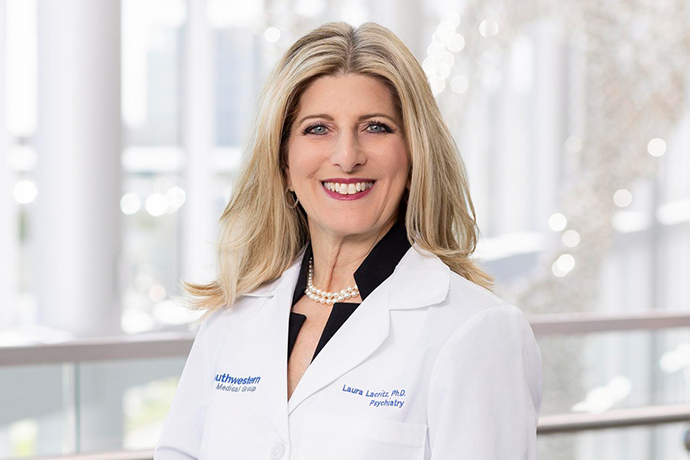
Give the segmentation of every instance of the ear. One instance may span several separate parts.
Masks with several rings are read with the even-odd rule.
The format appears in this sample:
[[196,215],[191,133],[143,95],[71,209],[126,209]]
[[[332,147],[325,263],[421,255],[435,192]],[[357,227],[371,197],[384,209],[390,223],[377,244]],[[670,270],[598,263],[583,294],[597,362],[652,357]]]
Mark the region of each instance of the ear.
[[290,191],[293,191],[292,186],[291,178],[289,172],[289,168],[286,166],[283,170],[283,174],[285,178],[287,184]]

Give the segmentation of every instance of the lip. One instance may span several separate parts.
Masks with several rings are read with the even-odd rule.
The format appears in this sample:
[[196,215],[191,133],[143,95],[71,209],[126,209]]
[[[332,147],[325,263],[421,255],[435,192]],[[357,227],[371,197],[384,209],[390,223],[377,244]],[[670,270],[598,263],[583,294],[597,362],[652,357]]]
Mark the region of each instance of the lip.
[[325,179],[321,180],[322,184],[324,182],[330,182],[345,183],[350,184],[348,183],[367,182],[375,182],[375,180],[374,179],[366,178],[327,178],[329,179]]
[[[369,179],[363,179],[356,178],[352,179],[327,179],[321,182],[321,189],[325,192],[332,198],[343,201],[350,201],[360,199],[366,196],[372,190],[373,190],[376,184],[376,181]],[[352,195],[343,195],[337,192],[331,191],[324,187],[323,182],[355,183],[358,182],[373,182],[373,186],[363,192],[359,192]]]

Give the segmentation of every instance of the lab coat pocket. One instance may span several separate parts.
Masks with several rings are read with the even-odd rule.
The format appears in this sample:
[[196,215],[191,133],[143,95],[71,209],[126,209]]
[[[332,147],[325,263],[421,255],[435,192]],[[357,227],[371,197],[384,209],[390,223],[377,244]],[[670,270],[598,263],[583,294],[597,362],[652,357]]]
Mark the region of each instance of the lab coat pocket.
[[324,413],[312,413],[306,422],[300,458],[304,460],[388,460],[422,460],[424,456],[427,425],[406,423],[381,419],[336,415]]

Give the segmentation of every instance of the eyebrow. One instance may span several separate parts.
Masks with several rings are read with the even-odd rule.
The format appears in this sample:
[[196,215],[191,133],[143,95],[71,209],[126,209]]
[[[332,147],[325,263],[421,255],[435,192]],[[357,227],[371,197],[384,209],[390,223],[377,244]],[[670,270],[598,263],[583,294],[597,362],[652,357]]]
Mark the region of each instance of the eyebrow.
[[[399,122],[394,118],[384,113],[372,113],[370,114],[366,114],[359,117],[357,121],[361,121],[369,118],[380,117],[386,118],[397,124]],[[333,117],[328,114],[322,113],[324,114],[318,114],[308,115],[304,117],[299,120],[298,125],[302,124],[306,120],[312,118],[323,118],[333,122]]]

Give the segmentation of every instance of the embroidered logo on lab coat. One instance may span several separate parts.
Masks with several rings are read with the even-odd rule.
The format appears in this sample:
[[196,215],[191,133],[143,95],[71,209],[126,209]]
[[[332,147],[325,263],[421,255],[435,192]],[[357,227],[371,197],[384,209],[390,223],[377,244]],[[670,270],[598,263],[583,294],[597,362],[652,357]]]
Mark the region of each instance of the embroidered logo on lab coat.
[[375,391],[348,386],[347,384],[343,384],[342,392],[349,393],[356,396],[368,399],[368,405],[371,407],[393,407],[402,408],[405,402],[404,398],[406,394],[406,389],[397,389]]
[[261,380],[260,376],[237,377],[226,373],[222,374],[216,374],[215,378],[215,382],[218,382],[215,389],[218,390],[233,392],[254,392]]

